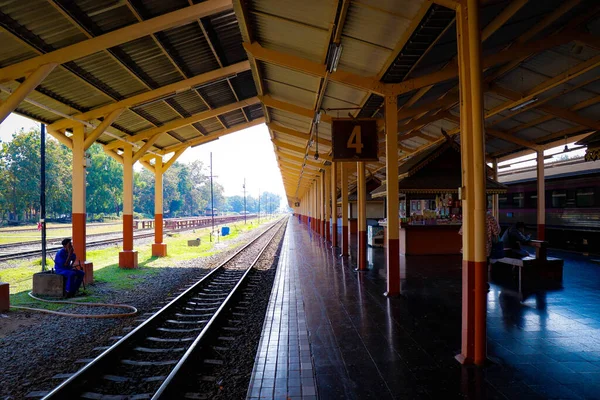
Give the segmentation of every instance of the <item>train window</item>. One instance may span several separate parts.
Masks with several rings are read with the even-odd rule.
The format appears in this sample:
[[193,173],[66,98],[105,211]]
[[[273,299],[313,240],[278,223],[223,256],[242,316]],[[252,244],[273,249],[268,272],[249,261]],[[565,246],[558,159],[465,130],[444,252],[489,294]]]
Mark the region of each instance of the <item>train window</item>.
[[508,196],[506,195],[502,196],[502,195],[498,197],[499,203],[499,208],[501,209],[505,209],[510,208],[508,202]]
[[562,208],[566,206],[567,202],[567,195],[566,190],[552,190],[551,193],[552,208]]
[[513,207],[518,208],[524,208],[524,202],[525,198],[524,193],[515,193],[513,196]]
[[580,188],[582,189],[577,189],[576,198],[576,203],[577,207],[590,207],[594,205],[594,188]]

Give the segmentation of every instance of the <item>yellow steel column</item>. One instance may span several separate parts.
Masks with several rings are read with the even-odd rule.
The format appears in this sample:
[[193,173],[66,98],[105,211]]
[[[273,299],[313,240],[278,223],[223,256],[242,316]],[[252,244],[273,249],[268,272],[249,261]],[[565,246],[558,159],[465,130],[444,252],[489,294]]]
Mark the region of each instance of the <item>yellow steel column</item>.
[[325,228],[326,224],[325,213],[325,177],[326,173],[325,170],[322,170],[319,177],[320,181],[319,187],[320,197],[319,195],[320,214],[321,222],[320,224],[321,236],[326,237]]
[[85,136],[84,126],[78,123],[73,129],[72,141],[73,145],[72,182],[72,241],[77,260],[84,268],[86,275],[84,279],[85,284],[93,281],[93,264],[86,261],[86,171],[85,173],[86,164],[84,144]]
[[482,366],[486,359],[486,336],[487,276],[485,214],[486,210],[485,181],[485,165],[483,114],[482,70],[481,57],[481,34],[479,24],[479,0],[461,0],[460,5],[457,9],[457,37],[459,57],[460,114],[462,169],[463,179],[462,188],[463,226],[463,284],[462,345],[461,354],[456,358],[462,363],[474,363]]
[[155,175],[155,227],[154,225],[155,232],[155,243],[152,244],[152,255],[156,257],[163,257],[167,255],[167,245],[163,241],[163,164],[162,157],[157,156],[155,159],[154,171]]
[[123,251],[119,253],[119,267],[124,268],[137,268],[138,264],[138,252],[133,250],[133,150],[131,144],[124,144],[123,161]]
[[331,240],[333,248],[338,246],[337,223],[337,192],[336,188],[337,176],[337,163],[332,162],[331,167],[331,177],[330,181],[331,187],[330,186],[331,212],[331,221],[332,225],[331,234]]
[[[492,212],[494,217],[498,222],[499,220],[499,196],[497,193],[492,195]],[[493,167],[494,173],[493,178],[496,182],[498,179],[498,162],[497,158],[494,158],[493,163]]]
[[385,124],[386,146],[386,186],[387,190],[386,199],[387,231],[386,242],[387,280],[387,290],[385,294],[388,296],[394,296],[400,293],[399,235],[399,216],[398,169],[398,139],[397,96],[387,96],[385,106]]
[[331,227],[331,213],[330,196],[331,198],[330,183],[331,179],[330,178],[331,171],[324,170],[324,180],[323,191],[324,195],[325,221],[325,239],[330,242],[331,238],[330,229]]
[[341,256],[349,256],[349,240],[348,217],[348,174],[347,167],[345,163],[340,163],[341,187],[341,211],[342,227],[341,250]]
[[538,150],[537,153],[537,240],[545,240],[545,215],[546,211],[545,206],[545,182],[544,159],[544,150]]
[[365,162],[357,162],[357,196],[358,194],[357,208],[358,212],[357,219],[357,266],[357,271],[367,271],[367,256],[366,252],[367,248],[366,215],[366,189],[365,166]]

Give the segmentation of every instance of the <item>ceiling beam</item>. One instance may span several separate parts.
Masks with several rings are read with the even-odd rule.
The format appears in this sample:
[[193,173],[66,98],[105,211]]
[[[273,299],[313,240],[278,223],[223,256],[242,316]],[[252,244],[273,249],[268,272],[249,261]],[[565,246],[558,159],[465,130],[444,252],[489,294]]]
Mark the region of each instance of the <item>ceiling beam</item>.
[[229,128],[213,132],[209,135],[189,140],[183,143],[170,146],[163,148],[159,153],[164,155],[174,151],[204,144],[217,139],[226,135],[240,131],[255,126],[262,124],[265,122],[264,118],[260,118],[244,123],[235,125]]
[[[307,152],[305,147],[295,146],[281,141],[274,138],[272,141],[274,145],[280,148],[280,150],[285,150],[296,153],[313,158],[316,153],[314,152]],[[325,154],[319,154],[319,158],[327,161],[331,161],[332,157]]]
[[[310,134],[307,131],[306,133],[302,132],[282,126],[276,123],[268,123],[267,126],[272,130],[280,134],[304,140],[308,140],[310,138]],[[327,146],[331,147],[332,145],[331,141],[322,138],[318,138],[317,142],[321,145]]]
[[[576,31],[567,31],[560,34],[547,37],[530,43],[513,45],[509,50],[494,53],[482,58],[482,67],[485,69],[507,62],[538,53],[551,48],[559,46],[572,41],[577,40],[586,35],[585,33]],[[406,80],[399,83],[386,85],[392,93],[399,95],[434,84],[457,78],[458,76],[458,66],[453,66],[446,69],[416,78]]]
[[129,42],[154,33],[183,25],[202,17],[225,11],[232,8],[232,0],[208,0],[208,1],[175,11],[101,35],[27,60],[16,63],[0,69],[0,83],[20,78],[28,75],[39,67],[46,64],[62,64]]
[[249,62],[245,61],[215,70],[187,79],[127,98],[86,112],[73,115],[71,119],[64,118],[53,123],[48,127],[54,130],[60,130],[70,128],[80,121],[90,121],[102,117],[119,108],[129,108],[160,100],[165,97],[174,96],[178,93],[189,90],[194,87],[202,85],[222,79],[250,69]]
[[328,75],[329,80],[337,83],[378,94],[385,95],[385,84],[381,83],[376,77],[365,77],[348,72],[338,70],[335,72],[328,74],[326,65],[299,57],[262,47],[257,41],[252,43],[244,43],[244,49],[255,58],[264,62],[304,73],[322,78]]
[[[311,109],[302,107],[294,104],[274,99],[269,94],[264,96],[258,96],[259,100],[267,107],[283,111],[288,112],[302,116],[312,120],[314,116],[315,112]],[[321,122],[331,123],[332,119],[330,115],[323,114],[321,117]]]
[[[225,106],[210,110],[204,111],[186,118],[183,118],[170,121],[161,126],[145,130],[132,136],[123,138],[131,143],[135,143],[153,136],[159,133],[163,133],[168,131],[175,130],[188,125],[215,117],[250,105],[255,104],[259,101],[257,97],[254,97],[249,99],[234,103]],[[109,149],[117,148],[122,146],[123,142],[116,140],[107,144],[105,147]]]

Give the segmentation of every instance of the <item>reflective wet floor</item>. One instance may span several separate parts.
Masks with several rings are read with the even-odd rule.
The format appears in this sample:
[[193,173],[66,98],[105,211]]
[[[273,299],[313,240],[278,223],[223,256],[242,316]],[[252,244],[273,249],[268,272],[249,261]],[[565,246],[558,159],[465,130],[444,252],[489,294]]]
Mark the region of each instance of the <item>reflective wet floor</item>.
[[579,255],[557,252],[550,254],[565,259],[563,287],[542,288],[523,293],[522,302],[512,282],[492,283],[488,299],[488,340],[490,363],[486,368],[462,367],[453,357],[460,352],[461,310],[461,257],[401,257],[402,297],[388,299],[381,294],[385,291],[385,254],[383,249],[369,249],[369,271],[360,274],[354,271],[352,261],[338,256],[338,251],[293,218],[286,231],[293,243],[288,250],[295,253],[290,268],[297,269],[319,399],[449,399],[453,398],[528,399],[562,398],[567,399],[600,399],[600,266]]

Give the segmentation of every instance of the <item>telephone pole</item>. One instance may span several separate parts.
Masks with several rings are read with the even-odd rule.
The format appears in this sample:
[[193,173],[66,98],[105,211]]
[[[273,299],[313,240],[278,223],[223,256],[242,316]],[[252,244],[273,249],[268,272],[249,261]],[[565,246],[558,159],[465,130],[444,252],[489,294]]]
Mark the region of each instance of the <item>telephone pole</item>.
[[213,171],[212,156],[212,152],[210,152],[210,181],[211,201],[211,226],[212,226],[211,230],[211,234],[210,236],[212,242],[212,234],[214,234],[214,205],[213,184]]
[[46,147],[45,143],[46,139],[46,127],[42,122],[41,127],[41,132],[40,163],[41,167],[40,188],[40,206],[41,212],[40,221],[41,233],[42,255],[41,266],[42,264],[42,271],[46,271],[46,175],[45,171],[46,167]]

